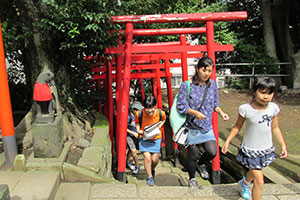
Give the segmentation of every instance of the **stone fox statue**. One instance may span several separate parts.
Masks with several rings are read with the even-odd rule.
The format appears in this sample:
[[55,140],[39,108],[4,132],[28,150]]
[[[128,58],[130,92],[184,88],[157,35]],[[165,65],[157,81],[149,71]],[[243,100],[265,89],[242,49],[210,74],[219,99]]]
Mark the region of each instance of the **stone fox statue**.
[[41,72],[38,77],[34,87],[34,91],[33,98],[37,103],[37,121],[39,121],[42,116],[42,109],[43,104],[49,105],[48,106],[48,112],[50,116],[53,119],[56,106],[55,102],[55,98],[54,94],[52,94],[50,87],[50,86],[54,85],[54,80],[53,82],[54,74],[49,70],[44,70],[46,71]]

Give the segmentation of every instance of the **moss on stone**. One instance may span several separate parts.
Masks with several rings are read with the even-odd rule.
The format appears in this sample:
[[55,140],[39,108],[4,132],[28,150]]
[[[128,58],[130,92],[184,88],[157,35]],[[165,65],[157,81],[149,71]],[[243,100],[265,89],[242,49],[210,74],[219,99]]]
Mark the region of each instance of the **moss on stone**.
[[109,122],[102,113],[96,112],[94,114],[96,118],[96,122],[95,123],[94,128],[98,128],[103,127],[101,128],[109,126]]

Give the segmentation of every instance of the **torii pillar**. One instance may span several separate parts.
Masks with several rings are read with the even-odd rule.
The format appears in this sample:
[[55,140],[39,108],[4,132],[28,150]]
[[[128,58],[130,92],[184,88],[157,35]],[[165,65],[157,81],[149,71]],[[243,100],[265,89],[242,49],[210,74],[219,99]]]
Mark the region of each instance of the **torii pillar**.
[[0,103],[0,125],[2,133],[3,144],[3,148],[5,153],[6,163],[7,166],[12,166],[14,162],[14,160],[17,154],[17,148],[14,127],[12,112],[11,105],[10,96],[8,84],[7,74],[5,61],[5,57],[3,43],[1,25],[1,20],[0,23],[0,90],[1,94]]

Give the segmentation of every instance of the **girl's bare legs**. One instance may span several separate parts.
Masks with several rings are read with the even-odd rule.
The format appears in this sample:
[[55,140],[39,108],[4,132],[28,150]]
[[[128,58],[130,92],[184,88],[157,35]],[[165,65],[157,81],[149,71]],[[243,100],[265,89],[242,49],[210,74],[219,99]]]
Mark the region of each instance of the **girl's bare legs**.
[[131,156],[131,152],[128,150],[126,150],[126,155],[127,155],[126,159],[126,163],[128,163],[130,159]]
[[159,153],[152,153],[152,154],[149,152],[145,152],[143,153],[144,159],[144,165],[146,173],[148,176],[149,177],[153,177],[152,174],[152,169],[155,169],[156,165],[157,166],[159,159]]
[[151,157],[152,162],[151,166],[152,168],[150,169],[154,170],[157,165],[159,161],[159,153],[153,153]]
[[138,159],[137,150],[136,149],[132,149],[131,152],[131,154],[135,162],[135,165],[138,166]]
[[144,160],[144,165],[146,173],[148,177],[152,177],[151,167],[151,163],[152,157],[150,152],[143,152]]
[[246,179],[249,183],[250,182],[253,180],[254,182],[252,190],[252,200],[261,200],[261,197],[264,184],[264,178],[262,170],[250,169],[250,170],[247,174]]

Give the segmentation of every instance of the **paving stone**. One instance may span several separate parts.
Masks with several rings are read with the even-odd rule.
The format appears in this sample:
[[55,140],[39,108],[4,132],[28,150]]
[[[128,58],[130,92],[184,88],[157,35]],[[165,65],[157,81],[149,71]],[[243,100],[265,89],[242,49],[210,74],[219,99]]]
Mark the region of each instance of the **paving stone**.
[[104,147],[106,143],[106,141],[108,138],[108,137],[106,133],[110,130],[106,127],[104,128],[97,128],[95,129],[93,137],[90,143],[90,147]]
[[225,184],[221,185],[205,186],[199,186],[198,189],[192,190],[193,196],[197,197],[212,196],[239,196],[238,189],[236,185],[231,185],[233,184],[227,185],[229,184]]
[[294,187],[293,185],[289,184],[265,184],[263,189],[262,194],[268,194],[272,195],[283,194],[295,194],[296,192],[297,191],[293,191],[298,187]]
[[190,188],[186,187],[176,186],[171,187],[165,186],[157,186],[149,187],[151,186],[146,186],[144,187],[138,187],[137,189],[137,193],[139,198],[159,199],[162,199],[171,198],[169,199],[188,198],[193,196],[190,193]]
[[[264,200],[278,200],[278,198],[274,195],[263,195],[262,198]],[[242,197],[241,199],[243,199]]]
[[84,150],[84,151],[81,158],[79,159],[78,166],[81,167],[85,168],[94,172],[98,172],[100,169],[102,161],[103,152],[104,148],[102,147],[89,147]]
[[90,182],[95,183],[93,182],[100,183],[111,183],[118,182],[112,178],[105,177],[98,174],[89,170],[79,167],[76,166],[68,163],[64,163],[63,168],[64,180],[70,182]]
[[54,198],[60,182],[59,172],[53,171],[31,171],[33,172],[28,172],[23,175],[18,183],[11,193],[11,199],[14,200],[20,199],[25,200],[49,200]]
[[283,184],[283,186],[287,188],[297,194],[300,194],[300,183],[294,183],[292,184]]
[[89,196],[91,185],[91,183],[86,182],[84,183],[62,183],[59,188],[57,192],[54,200],[77,200],[75,199],[82,200],[89,200]]
[[277,199],[282,200],[299,200],[300,199],[300,195],[279,195],[278,194]]
[[158,173],[156,174],[161,173],[171,173],[172,171],[173,170],[169,167],[156,167],[155,171]]
[[25,173],[26,172],[16,171],[0,171],[0,184],[7,184],[9,188],[10,194],[14,188],[15,188],[17,184]]
[[292,183],[291,181],[286,178],[282,175],[280,174],[269,166],[265,168],[264,167],[263,172],[264,176],[266,177],[274,183],[280,183],[278,184],[288,183]]
[[[211,183],[207,180],[201,179],[203,178],[196,176],[198,177],[195,177],[197,181],[199,186],[204,186],[211,185]],[[189,179],[189,176],[186,176],[187,180]]]
[[137,198],[136,194],[136,185],[134,184],[96,184],[92,187],[91,192],[91,200],[104,199],[130,199],[134,198],[135,199]]
[[156,173],[155,180],[155,185],[160,186],[182,186],[180,180],[180,176],[176,175],[177,174],[165,173]]

